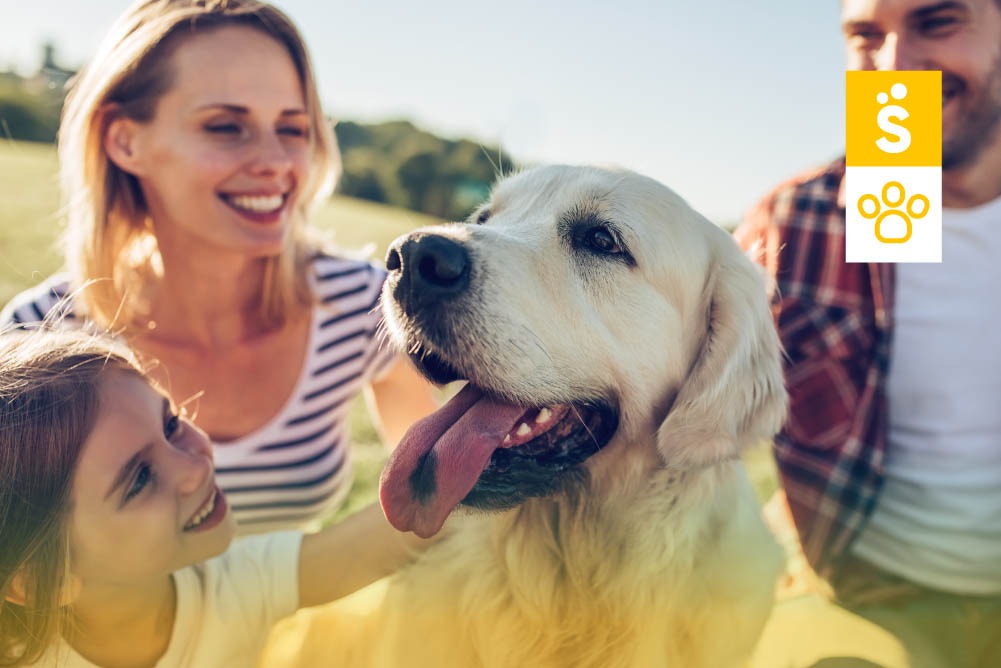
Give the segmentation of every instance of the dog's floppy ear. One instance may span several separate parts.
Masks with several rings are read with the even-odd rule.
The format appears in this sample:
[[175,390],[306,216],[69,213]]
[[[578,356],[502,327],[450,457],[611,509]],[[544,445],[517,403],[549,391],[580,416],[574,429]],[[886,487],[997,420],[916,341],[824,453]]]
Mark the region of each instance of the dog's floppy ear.
[[781,359],[781,347],[771,316],[761,271],[734,246],[723,248],[707,283],[706,294],[708,328],[700,349],[658,433],[658,449],[669,467],[698,468],[736,457],[745,446],[774,437],[785,419],[787,396],[784,386]]

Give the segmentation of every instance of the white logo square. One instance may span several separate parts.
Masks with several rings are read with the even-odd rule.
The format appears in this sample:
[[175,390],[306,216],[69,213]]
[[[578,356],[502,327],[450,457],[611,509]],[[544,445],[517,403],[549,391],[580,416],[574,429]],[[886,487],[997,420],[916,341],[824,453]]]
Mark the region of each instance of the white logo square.
[[941,263],[942,250],[941,167],[872,167],[852,166],[846,168],[846,262],[904,262]]

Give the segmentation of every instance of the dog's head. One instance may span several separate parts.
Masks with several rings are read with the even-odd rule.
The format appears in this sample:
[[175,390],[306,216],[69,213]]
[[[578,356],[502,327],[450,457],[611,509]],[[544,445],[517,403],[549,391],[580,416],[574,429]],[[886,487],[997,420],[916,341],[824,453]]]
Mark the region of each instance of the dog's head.
[[382,479],[382,503],[395,526],[433,535],[459,501],[485,509],[511,507],[530,497],[553,494],[592,475],[607,475],[622,461],[690,470],[737,457],[743,446],[775,434],[786,410],[778,343],[770,316],[761,275],[726,233],[699,215],[667,187],[633,172],[552,165],[523,172],[499,182],[490,200],[465,223],[424,228],[395,240],[388,253],[383,305],[391,336],[430,380],[441,383],[465,378],[469,385],[436,414],[415,425],[393,454]]

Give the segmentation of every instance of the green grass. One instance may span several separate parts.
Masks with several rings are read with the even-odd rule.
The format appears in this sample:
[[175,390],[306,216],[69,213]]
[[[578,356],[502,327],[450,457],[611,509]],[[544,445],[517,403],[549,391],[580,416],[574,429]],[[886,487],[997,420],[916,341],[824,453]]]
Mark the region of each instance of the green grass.
[[60,263],[59,254],[52,248],[58,232],[58,218],[59,202],[56,155],[49,145],[5,141],[0,143],[0,303],[5,303],[17,292],[37,282],[57,269]]
[[[56,155],[52,145],[2,141],[0,145],[0,304],[4,304],[16,293],[36,283],[60,267],[60,256],[54,245],[59,232],[59,202]],[[314,218],[313,225],[329,234],[340,247],[350,249],[368,248],[372,257],[381,259],[392,239],[418,226],[441,222],[425,215],[350,198],[334,197]],[[352,410],[353,461],[356,474],[355,484],[341,515],[351,512],[375,498],[378,474],[385,462],[386,454],[370,421],[363,401],[359,399]],[[775,488],[775,469],[767,446],[759,446],[746,456],[752,479],[760,497],[764,500]]]

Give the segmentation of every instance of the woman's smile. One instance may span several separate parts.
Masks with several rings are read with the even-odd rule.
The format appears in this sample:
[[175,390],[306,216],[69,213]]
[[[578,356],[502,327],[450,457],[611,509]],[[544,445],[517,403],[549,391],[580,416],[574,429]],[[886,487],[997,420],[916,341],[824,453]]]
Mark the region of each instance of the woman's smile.
[[290,192],[282,194],[229,194],[223,193],[218,196],[226,205],[246,219],[254,223],[263,224],[271,224],[279,222],[285,215]]

